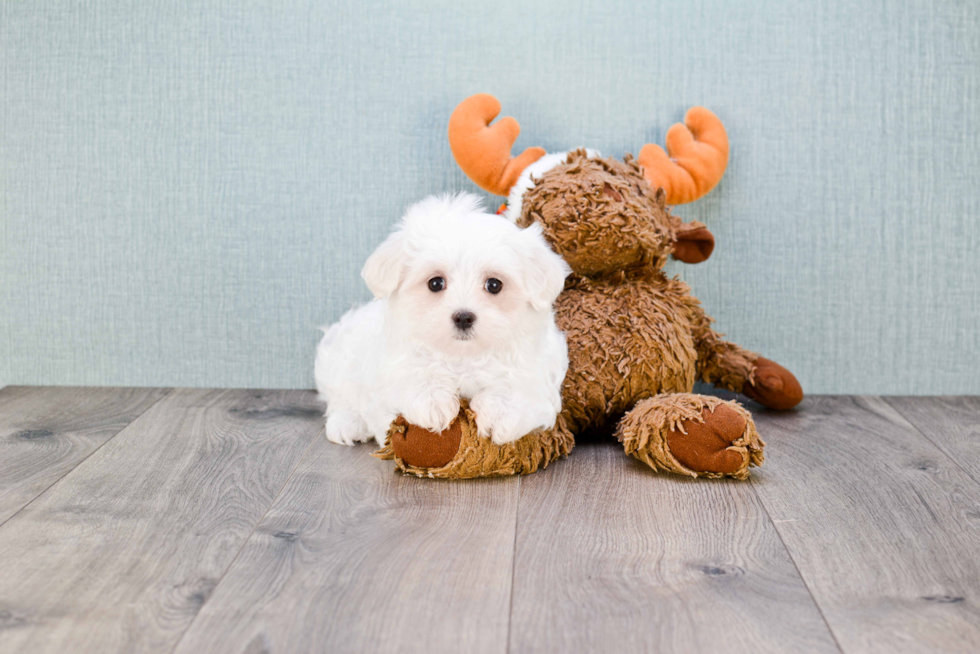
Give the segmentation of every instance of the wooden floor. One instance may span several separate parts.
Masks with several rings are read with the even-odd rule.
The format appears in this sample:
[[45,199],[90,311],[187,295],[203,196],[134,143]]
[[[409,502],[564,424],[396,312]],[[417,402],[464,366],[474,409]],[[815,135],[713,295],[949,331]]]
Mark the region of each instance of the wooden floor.
[[811,397],[794,413],[755,413],[768,459],[749,482],[694,480],[656,474],[624,456],[616,442],[581,444],[567,459],[529,477],[449,482],[402,477],[363,446],[348,448],[326,442],[316,397],[304,391],[37,388],[9,387],[0,391],[0,652],[178,652],[295,653],[308,652],[605,652],[980,652],[980,398]]

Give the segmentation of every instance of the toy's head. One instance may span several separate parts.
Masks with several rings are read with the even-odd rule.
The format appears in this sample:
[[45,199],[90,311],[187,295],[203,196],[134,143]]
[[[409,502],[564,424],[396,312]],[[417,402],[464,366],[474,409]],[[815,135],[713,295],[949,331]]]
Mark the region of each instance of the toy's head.
[[529,148],[517,157],[511,157],[511,148],[521,129],[511,116],[489,125],[500,112],[500,103],[491,96],[482,94],[469,97],[455,109],[449,123],[449,140],[456,161],[472,180],[489,192],[508,197],[500,213],[521,227],[540,224],[546,237],[577,275],[593,277],[639,267],[663,267],[669,255],[688,263],[698,263],[710,257],[715,240],[702,223],[684,223],[670,212],[667,206],[690,202],[706,194],[719,182],[728,164],[728,139],[721,121],[707,109],[696,107],[687,112],[684,125],[676,124],[666,134],[667,153],[657,145],[647,144],[641,150],[638,161],[627,155],[622,162],[585,149],[547,155],[542,148]]

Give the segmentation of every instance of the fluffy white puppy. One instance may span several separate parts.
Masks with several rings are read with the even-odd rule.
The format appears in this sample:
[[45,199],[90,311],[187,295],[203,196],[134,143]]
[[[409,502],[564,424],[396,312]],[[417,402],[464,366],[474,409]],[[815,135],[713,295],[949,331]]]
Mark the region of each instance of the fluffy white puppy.
[[315,376],[318,393],[326,402],[326,435],[330,441],[346,444],[373,439],[383,445],[390,422],[401,413],[409,422],[434,432],[446,430],[458,414],[460,397],[469,398],[480,435],[500,444],[511,442],[534,430],[553,426],[561,405],[560,390],[568,365],[565,337],[555,325],[552,307],[570,270],[564,260],[550,249],[537,223],[523,230],[501,217],[485,213],[476,195],[429,197],[410,208],[395,229],[366,262],[361,275],[377,299],[351,311],[327,329],[316,351]]

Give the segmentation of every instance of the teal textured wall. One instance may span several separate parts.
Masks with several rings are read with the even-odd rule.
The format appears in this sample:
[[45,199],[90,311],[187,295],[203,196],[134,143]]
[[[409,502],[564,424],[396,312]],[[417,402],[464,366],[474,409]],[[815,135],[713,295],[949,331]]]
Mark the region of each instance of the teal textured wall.
[[733,145],[729,172],[714,193],[677,213],[707,223],[718,239],[713,259],[695,268],[674,264],[730,338],[789,366],[810,392],[980,394],[980,4],[971,0],[832,2],[826,0],[638,2],[440,2],[380,4],[313,0],[203,3],[186,0],[77,1],[0,1],[0,384],[59,384],[308,387],[317,328],[369,296],[357,274],[363,261],[406,205],[432,192],[476,188],[456,169],[445,139],[445,124],[455,103],[474,92],[493,92],[524,127],[518,146],[540,145],[552,151],[585,144],[615,157],[655,140],[693,104],[704,104],[724,118]]

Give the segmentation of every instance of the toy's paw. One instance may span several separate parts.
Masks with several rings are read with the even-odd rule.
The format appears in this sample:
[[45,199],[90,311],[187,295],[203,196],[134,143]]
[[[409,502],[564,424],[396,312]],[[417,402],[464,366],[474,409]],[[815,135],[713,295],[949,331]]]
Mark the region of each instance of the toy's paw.
[[449,428],[440,432],[433,432],[410,423],[403,416],[398,416],[394,422],[402,429],[392,429],[390,435],[390,445],[394,454],[408,465],[420,468],[440,468],[451,462],[458,452],[462,435],[462,428],[458,418],[453,421]]
[[746,419],[732,408],[723,404],[716,407],[713,412],[706,406],[702,411],[703,422],[688,419],[682,422],[679,429],[668,431],[666,435],[667,444],[674,457],[692,471],[728,474],[733,474],[743,466],[743,456],[740,452],[727,449],[745,433]]
[[792,373],[781,365],[763,357],[759,357],[755,362],[755,368],[753,372],[753,382],[745,384],[742,390],[743,394],[769,408],[780,410],[785,410],[795,407],[803,398],[803,391],[798,381]]
[[439,389],[429,394],[417,397],[407,405],[403,413],[408,422],[427,431],[438,433],[448,429],[459,414],[460,405],[458,396],[453,392],[447,390]]
[[395,461],[395,466],[404,473],[427,478],[462,479],[531,473],[546,466],[559,457],[568,454],[574,444],[575,439],[560,416],[553,429],[537,430],[512,443],[500,446],[488,438],[482,438],[477,435],[476,416],[468,399],[461,401],[461,411],[448,430],[436,433],[414,426],[402,416],[396,417],[389,426],[386,447],[372,455],[376,458]]
[[763,464],[765,443],[760,439],[750,414],[737,403],[724,401],[718,398],[685,393],[665,394],[641,400],[626,414],[617,427],[616,437],[623,444],[626,454],[636,457],[654,469],[697,477],[746,479],[749,475],[749,467]]

